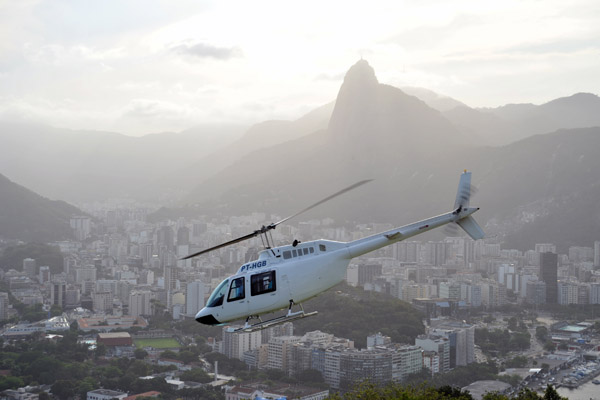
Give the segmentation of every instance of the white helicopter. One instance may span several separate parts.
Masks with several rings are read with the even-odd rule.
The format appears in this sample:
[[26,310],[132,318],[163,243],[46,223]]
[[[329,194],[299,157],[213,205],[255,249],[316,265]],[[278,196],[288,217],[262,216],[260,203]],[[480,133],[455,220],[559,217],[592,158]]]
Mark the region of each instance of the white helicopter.
[[[238,330],[247,332],[266,328],[270,326],[317,314],[317,311],[306,313],[302,306],[303,302],[325,291],[343,281],[346,276],[346,271],[351,259],[444,225],[454,222],[464,229],[469,236],[475,240],[484,238],[484,233],[471,215],[480,208],[469,207],[471,188],[471,173],[465,170],[460,177],[458,191],[453,211],[351,242],[341,242],[326,240],[319,240],[301,243],[295,240],[293,244],[272,248],[267,233],[282,223],[331,199],[366,183],[371,180],[360,181],[338,192],[285,219],[271,224],[244,236],[182,258],[187,259],[260,235],[266,248],[259,253],[258,260],[242,265],[236,274],[222,281],[211,294],[205,307],[196,314],[195,318],[198,322],[209,325],[222,325],[235,320],[246,318],[244,326]],[[259,316],[287,308],[287,314],[265,321]],[[300,311],[291,311],[294,304],[300,307]],[[258,323],[250,324],[252,318],[258,319]]]

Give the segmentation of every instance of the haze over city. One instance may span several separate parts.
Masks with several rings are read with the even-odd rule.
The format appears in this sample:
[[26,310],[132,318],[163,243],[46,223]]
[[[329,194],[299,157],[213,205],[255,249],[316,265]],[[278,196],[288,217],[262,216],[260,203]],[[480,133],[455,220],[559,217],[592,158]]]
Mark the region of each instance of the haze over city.
[[193,1],[26,1],[0,3],[0,398],[20,400],[74,399],[102,400],[142,398],[232,400],[420,399],[513,400],[587,399],[596,396],[600,372],[600,34],[600,4],[596,1],[373,1],[369,2]]

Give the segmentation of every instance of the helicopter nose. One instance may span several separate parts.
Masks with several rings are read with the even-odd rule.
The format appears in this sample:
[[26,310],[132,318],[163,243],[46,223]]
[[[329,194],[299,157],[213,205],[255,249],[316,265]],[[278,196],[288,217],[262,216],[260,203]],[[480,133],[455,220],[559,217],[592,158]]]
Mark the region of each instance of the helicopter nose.
[[204,308],[198,312],[195,317],[196,321],[203,324],[208,325],[219,325],[220,323],[211,313],[209,309]]

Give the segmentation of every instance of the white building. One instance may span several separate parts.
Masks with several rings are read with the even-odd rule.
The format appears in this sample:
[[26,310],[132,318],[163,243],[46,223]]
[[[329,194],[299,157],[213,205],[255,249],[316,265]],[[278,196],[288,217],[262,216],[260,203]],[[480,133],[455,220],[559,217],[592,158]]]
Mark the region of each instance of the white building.
[[151,315],[152,313],[151,305],[152,293],[149,291],[132,291],[129,297],[129,315],[134,316]]
[[87,393],[87,400],[106,400],[119,399],[123,399],[129,395],[123,392],[105,389],[98,389],[88,392]]
[[70,218],[70,225],[74,232],[75,236],[78,241],[82,241],[86,239],[90,236],[91,228],[91,220],[89,217],[81,216],[75,216]]
[[240,360],[244,360],[244,353],[248,351],[253,350],[261,346],[262,343],[261,338],[261,331],[245,332],[233,332],[233,330],[241,326],[225,326],[222,331],[223,339],[222,353],[230,358],[235,358]]
[[113,306],[113,294],[110,292],[95,292],[93,295],[93,305],[94,311],[98,312],[102,312],[111,311]]
[[568,282],[558,281],[558,303],[562,305],[574,304],[578,304],[579,285],[573,282]]
[[40,284],[43,284],[50,281],[51,277],[50,267],[48,266],[40,266],[38,279]]
[[187,284],[186,297],[186,314],[189,316],[195,316],[197,312],[203,308],[205,304],[206,288],[203,282],[198,280],[196,281],[190,282]]
[[300,342],[301,337],[297,336],[278,336],[270,339],[268,345],[268,357],[267,368],[272,369],[276,369],[288,372],[289,374],[291,355],[291,347],[296,343]]

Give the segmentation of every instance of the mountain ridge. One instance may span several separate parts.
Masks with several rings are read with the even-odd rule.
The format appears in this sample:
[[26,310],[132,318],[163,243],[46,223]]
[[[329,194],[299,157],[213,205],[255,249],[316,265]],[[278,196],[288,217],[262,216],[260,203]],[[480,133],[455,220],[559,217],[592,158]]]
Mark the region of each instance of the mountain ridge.
[[0,213],[0,237],[4,239],[19,240],[27,242],[48,242],[60,240],[73,239],[73,233],[70,226],[70,217],[74,215],[83,215],[81,210],[63,201],[50,200],[12,181],[4,175],[0,174]]

